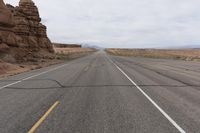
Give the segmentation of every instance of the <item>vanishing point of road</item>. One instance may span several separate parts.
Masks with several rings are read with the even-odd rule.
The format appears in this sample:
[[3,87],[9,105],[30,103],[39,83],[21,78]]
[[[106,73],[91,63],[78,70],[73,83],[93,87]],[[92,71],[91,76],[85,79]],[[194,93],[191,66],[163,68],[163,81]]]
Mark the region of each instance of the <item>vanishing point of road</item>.
[[0,80],[0,133],[91,133],[182,133],[186,132],[191,133],[200,133],[200,63],[196,62],[159,59],[111,56],[102,51],[71,61],[61,64],[54,65],[44,68],[12,76],[6,79]]

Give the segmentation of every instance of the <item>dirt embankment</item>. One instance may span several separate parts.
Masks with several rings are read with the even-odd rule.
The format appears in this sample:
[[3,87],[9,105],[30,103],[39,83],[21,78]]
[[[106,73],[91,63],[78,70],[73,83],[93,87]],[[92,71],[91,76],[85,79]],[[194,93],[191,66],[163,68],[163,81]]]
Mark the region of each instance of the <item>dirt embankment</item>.
[[50,65],[61,63],[64,61],[55,59],[53,60],[46,60],[43,62],[34,62],[18,63],[10,63],[0,60],[0,79],[6,78],[6,77],[18,74],[25,72],[29,72],[28,71],[37,69],[49,66]]
[[114,49],[106,49],[106,52],[113,55],[122,56],[130,56],[139,57],[156,58],[161,58],[172,59],[176,59],[192,61],[200,61],[200,49],[116,49],[112,48]]
[[[49,66],[50,65],[61,63],[74,59],[85,56],[94,52],[96,52],[96,50],[95,49],[87,48],[55,48],[55,53],[52,57],[53,58],[48,58],[52,56],[48,55],[48,51],[46,54],[45,51],[41,52],[42,54],[39,55],[39,54],[33,56],[37,56],[36,58],[32,58],[32,55],[30,59],[25,62],[11,63],[4,61],[0,59],[0,79],[5,77],[15,75],[24,72]],[[7,58],[10,60],[14,60],[9,56],[5,58]],[[17,52],[16,50],[15,52]],[[27,56],[28,58],[28,55]]]

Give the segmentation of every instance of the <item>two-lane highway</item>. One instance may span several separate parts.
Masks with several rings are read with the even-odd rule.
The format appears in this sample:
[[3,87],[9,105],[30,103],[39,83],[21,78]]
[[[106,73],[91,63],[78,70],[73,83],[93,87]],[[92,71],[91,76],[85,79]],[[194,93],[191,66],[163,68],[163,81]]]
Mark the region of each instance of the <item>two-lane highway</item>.
[[109,56],[105,52],[101,51],[85,57],[80,58],[69,62],[40,69],[10,77],[0,81],[0,133],[31,133],[35,132],[40,133],[132,133],[136,132],[141,133],[168,133],[189,132],[200,133],[200,63],[160,59],[153,59],[126,57]]

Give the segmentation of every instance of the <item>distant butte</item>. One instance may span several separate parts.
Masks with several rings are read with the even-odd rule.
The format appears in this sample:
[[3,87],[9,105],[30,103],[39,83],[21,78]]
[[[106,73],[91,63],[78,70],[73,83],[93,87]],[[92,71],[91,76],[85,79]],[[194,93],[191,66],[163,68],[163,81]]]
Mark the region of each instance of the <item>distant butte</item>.
[[20,0],[20,3],[30,2],[31,3],[34,1],[30,0]]
[[50,56],[50,58],[52,58],[50,54],[54,52],[53,47],[51,42],[47,36],[46,27],[41,23],[41,19],[39,15],[38,9],[35,4],[32,0],[20,0],[19,5],[20,6],[14,7],[11,5],[5,5],[5,3],[1,0],[0,1],[0,54],[6,57],[5,59],[7,59],[7,57],[12,58],[12,62],[13,60],[20,61],[26,61],[28,57],[29,58],[35,57],[42,58]]

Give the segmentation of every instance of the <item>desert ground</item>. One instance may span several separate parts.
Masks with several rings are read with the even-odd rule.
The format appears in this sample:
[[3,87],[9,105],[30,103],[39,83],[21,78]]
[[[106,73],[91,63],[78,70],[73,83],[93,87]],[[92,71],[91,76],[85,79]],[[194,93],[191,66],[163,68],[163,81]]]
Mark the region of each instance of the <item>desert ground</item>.
[[109,54],[121,56],[128,56],[139,57],[156,58],[176,59],[182,60],[193,61],[200,61],[200,49],[121,49],[114,48],[110,49],[106,49],[106,50]]
[[14,62],[16,63],[5,61],[0,59],[0,79],[10,76],[25,72],[36,69],[38,69],[52,65],[62,63],[74,59],[85,56],[92,53],[96,51],[95,49],[89,48],[54,48],[55,53],[53,54],[52,58],[49,59],[45,58],[34,58],[36,59],[31,58],[29,61],[23,62]]

